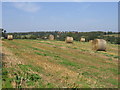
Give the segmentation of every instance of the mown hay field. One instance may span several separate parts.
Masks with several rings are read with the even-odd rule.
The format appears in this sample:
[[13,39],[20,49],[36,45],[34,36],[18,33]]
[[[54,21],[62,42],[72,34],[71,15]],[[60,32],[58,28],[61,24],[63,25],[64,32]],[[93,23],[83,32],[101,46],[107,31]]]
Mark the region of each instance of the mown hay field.
[[[0,89],[2,89],[2,64],[0,62]],[[1,58],[0,59],[2,62]]]
[[118,69],[118,58],[120,58],[120,56],[118,56],[118,45],[112,44],[108,44],[107,47],[107,52],[101,51],[92,51],[91,48],[91,44],[88,42],[76,42],[75,40],[73,44],[68,44],[63,41],[54,41],[42,40],[44,41],[38,40],[4,40],[2,41],[3,67],[3,82],[2,84],[3,88],[117,88],[118,86],[118,74],[119,76]]

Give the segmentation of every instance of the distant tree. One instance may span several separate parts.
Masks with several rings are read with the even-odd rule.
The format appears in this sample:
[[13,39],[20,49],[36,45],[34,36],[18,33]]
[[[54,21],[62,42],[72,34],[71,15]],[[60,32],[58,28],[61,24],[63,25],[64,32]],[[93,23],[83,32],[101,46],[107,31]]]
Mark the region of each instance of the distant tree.
[[0,28],[0,34],[1,32],[0,37],[2,37],[7,38],[6,31],[5,29]]
[[[6,33],[6,31],[2,30],[2,34],[3,33],[2,35],[6,34],[4,35],[11,34],[13,35],[15,39],[46,39],[43,37],[47,37],[51,34],[54,35],[56,40],[64,41],[67,36],[73,37],[75,41],[79,41],[81,37],[87,38],[86,39],[86,41],[92,40],[97,38],[102,39],[104,39],[112,43],[119,44],[120,42],[120,38],[113,36],[108,35],[111,34],[119,34],[115,32],[104,32],[98,31],[94,32],[96,31],[92,32],[71,32],[67,31],[61,32],[63,31],[59,32],[55,31],[51,32],[52,31],[43,32],[45,31],[39,32],[32,32],[18,33]],[[56,36],[59,35],[59,37]]]

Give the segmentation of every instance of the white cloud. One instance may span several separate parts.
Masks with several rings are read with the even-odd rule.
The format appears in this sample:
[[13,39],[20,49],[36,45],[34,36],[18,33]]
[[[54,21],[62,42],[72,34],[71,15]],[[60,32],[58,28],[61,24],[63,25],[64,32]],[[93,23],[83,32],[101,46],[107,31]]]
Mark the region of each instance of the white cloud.
[[29,12],[36,12],[40,10],[41,9],[40,6],[37,5],[37,4],[30,2],[16,2],[15,4],[14,2],[14,6],[19,9],[22,10]]

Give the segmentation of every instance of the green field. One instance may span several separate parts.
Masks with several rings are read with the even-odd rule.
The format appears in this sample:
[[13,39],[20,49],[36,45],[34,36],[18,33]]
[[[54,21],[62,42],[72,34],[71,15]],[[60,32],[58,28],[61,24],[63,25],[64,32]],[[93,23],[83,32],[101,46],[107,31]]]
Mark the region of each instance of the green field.
[[66,88],[117,88],[118,86],[118,74],[119,76],[118,69],[118,58],[120,58],[120,56],[118,56],[118,45],[112,44],[108,44],[107,47],[107,52],[101,51],[95,51],[91,50],[91,44],[88,42],[76,42],[76,41],[72,44],[68,44],[63,41],[54,41],[42,40],[44,41],[38,40],[4,40],[2,41],[3,57],[3,80],[2,84],[3,88],[61,88],[59,87]]

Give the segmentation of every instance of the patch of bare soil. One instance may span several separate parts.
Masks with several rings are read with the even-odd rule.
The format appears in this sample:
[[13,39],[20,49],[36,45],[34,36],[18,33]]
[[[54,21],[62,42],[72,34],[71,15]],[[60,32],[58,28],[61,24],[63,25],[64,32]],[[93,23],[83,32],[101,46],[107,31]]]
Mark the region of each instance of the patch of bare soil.
[[1,57],[3,58],[2,61],[6,63],[6,67],[10,67],[18,64],[23,64],[23,60],[22,60],[14,55],[11,51],[10,53],[10,50],[9,50],[4,47],[2,47],[3,56]]

